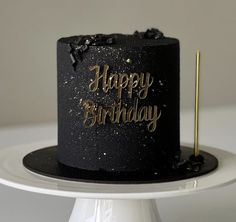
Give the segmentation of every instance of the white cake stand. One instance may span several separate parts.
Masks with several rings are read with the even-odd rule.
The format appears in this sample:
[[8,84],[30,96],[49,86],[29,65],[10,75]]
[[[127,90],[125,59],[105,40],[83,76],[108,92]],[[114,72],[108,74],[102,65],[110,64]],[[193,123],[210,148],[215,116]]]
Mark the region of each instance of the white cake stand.
[[203,146],[200,148],[211,153],[217,157],[219,161],[219,166],[217,170],[201,177],[173,182],[162,183],[127,185],[102,184],[79,182],[74,182],[50,178],[34,174],[23,167],[22,160],[23,156],[32,151],[44,147],[54,145],[48,141],[43,143],[12,147],[0,150],[0,183],[4,184],[8,186],[27,191],[52,195],[59,196],[76,198],[74,208],[70,217],[69,222],[161,222],[156,203],[154,199],[170,197],[194,193],[224,186],[228,184],[233,183],[236,179],[236,155],[222,150]]

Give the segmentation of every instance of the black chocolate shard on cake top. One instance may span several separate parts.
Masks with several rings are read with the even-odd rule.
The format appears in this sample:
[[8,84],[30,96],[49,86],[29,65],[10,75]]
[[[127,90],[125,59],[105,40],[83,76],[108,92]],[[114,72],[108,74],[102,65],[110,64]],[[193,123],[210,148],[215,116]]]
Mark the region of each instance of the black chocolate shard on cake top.
[[70,54],[74,70],[76,70],[76,68],[78,61],[82,61],[83,59],[83,53],[87,51],[89,48],[89,46],[96,46],[109,45],[114,44],[115,40],[113,36],[109,35],[99,34],[95,34],[97,35],[90,35],[82,36],[78,36],[76,40],[72,43],[70,43],[70,49],[71,47]]
[[80,63],[83,59],[83,54],[88,50],[90,46],[103,46],[119,44],[123,42],[122,38],[127,37],[132,38],[134,42],[136,38],[137,39],[157,40],[160,39],[165,38],[163,33],[157,29],[154,28],[148,29],[144,32],[141,32],[135,31],[133,35],[112,34],[103,34],[87,35],[75,36],[71,43],[69,44],[70,46],[70,56],[74,70],[75,72],[79,61]]
[[164,35],[159,29],[153,28],[149,29],[148,29],[144,32],[135,31],[134,33],[134,37],[135,36],[141,39],[157,39],[164,38]]

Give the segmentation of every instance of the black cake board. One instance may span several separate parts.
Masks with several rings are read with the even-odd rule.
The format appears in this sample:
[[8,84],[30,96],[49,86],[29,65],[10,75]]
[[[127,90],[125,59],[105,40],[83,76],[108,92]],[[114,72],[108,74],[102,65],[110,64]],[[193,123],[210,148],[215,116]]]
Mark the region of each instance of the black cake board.
[[[176,181],[190,178],[197,177],[204,175],[216,169],[218,165],[218,160],[211,154],[201,150],[200,155],[204,158],[204,162],[198,170],[174,170],[157,174],[153,173],[149,173],[125,174],[114,173],[102,171],[91,171],[83,170],[66,166],[61,164],[57,160],[57,146],[53,146],[40,149],[32,152],[26,155],[23,159],[23,165],[29,170],[37,174],[58,179],[72,181],[85,182],[98,183],[121,184],[134,184],[155,183]],[[181,159],[186,160],[192,155],[193,149],[189,147],[183,146],[181,148]]]

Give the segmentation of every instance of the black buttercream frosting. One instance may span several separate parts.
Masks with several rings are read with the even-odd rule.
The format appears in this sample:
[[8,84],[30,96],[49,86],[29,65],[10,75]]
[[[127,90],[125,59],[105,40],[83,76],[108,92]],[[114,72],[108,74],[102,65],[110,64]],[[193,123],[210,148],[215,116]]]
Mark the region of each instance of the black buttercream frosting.
[[[119,34],[74,36],[60,39],[57,44],[58,84],[58,146],[57,157],[59,162],[67,166],[98,173],[111,172],[125,175],[141,173],[156,174],[178,168],[184,165],[189,168],[189,164],[181,162],[181,157],[179,135],[179,41],[174,38],[165,37],[158,29],[150,29],[145,32],[136,32],[132,35]],[[111,84],[119,86],[121,80],[115,78],[123,78],[124,88],[118,97],[118,89],[114,88],[106,91],[101,77],[97,88],[88,86],[95,80],[95,72],[99,69],[99,75],[106,73],[106,80],[113,79]],[[105,117],[105,122],[96,121],[92,126],[85,127],[86,117],[85,111],[89,106],[96,113],[103,108],[108,113]],[[133,110],[140,114],[139,121],[137,115],[129,122],[122,118],[122,113],[116,116],[119,120],[118,122],[111,117],[120,112],[116,110],[112,113],[111,107],[117,107],[120,103],[120,109]],[[158,118],[156,122],[156,127],[147,128],[151,121],[147,120],[156,106]],[[149,75],[150,85],[146,98],[140,98],[140,94]],[[128,87],[134,75],[139,81],[132,83],[134,87],[131,93]],[[87,120],[92,122],[94,117],[90,114]],[[126,86],[125,80],[129,81]],[[146,111],[147,116],[143,115]]]

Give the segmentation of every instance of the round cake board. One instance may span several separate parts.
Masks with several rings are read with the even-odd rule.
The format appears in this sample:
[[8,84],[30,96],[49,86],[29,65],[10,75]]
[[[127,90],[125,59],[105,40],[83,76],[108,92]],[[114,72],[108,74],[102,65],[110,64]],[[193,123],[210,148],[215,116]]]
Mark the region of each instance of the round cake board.
[[[25,167],[31,171],[44,176],[52,177],[58,179],[83,182],[103,183],[122,184],[136,184],[164,182],[177,181],[177,180],[186,179],[203,175],[208,173],[216,169],[218,165],[217,159],[211,154],[205,151],[201,151],[201,155],[204,159],[204,164],[199,167],[196,171],[186,169],[188,166],[187,165],[177,170],[165,170],[164,173],[154,173],[157,171],[155,170],[151,173],[136,173],[132,175],[126,173],[124,174],[101,171],[92,172],[87,170],[82,170],[70,167],[60,164],[57,160],[57,146],[53,146],[36,150],[27,154],[23,159],[23,163]],[[188,160],[193,153],[193,149],[189,147],[183,146],[181,148],[181,158],[184,160]],[[189,167],[193,167],[192,164]]]
[[220,187],[233,183],[236,179],[236,155],[229,152],[214,148],[201,146],[201,149],[210,153],[217,157],[219,164],[217,170],[202,176],[189,179],[165,183],[131,184],[113,184],[93,183],[79,182],[57,179],[48,177],[33,173],[26,169],[23,165],[22,160],[25,155],[41,148],[55,145],[55,142],[41,142],[41,143],[17,146],[0,150],[0,183],[8,186],[27,191],[51,195],[77,198],[69,222],[81,222],[88,221],[95,222],[98,218],[102,221],[109,221],[116,222],[120,221],[129,222],[143,222],[144,217],[146,222],[160,222],[161,220],[156,207],[156,204],[153,199],[185,195]]

